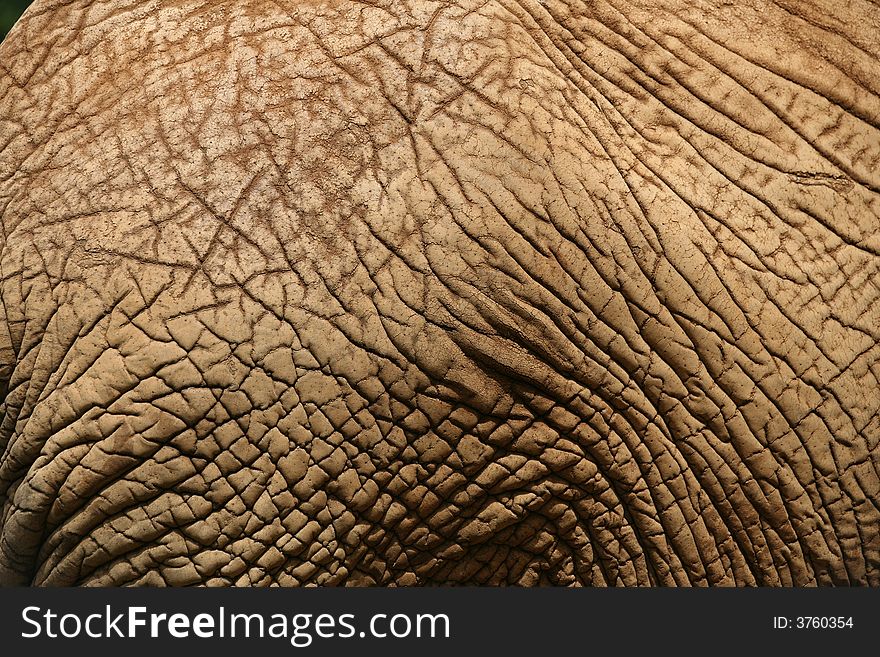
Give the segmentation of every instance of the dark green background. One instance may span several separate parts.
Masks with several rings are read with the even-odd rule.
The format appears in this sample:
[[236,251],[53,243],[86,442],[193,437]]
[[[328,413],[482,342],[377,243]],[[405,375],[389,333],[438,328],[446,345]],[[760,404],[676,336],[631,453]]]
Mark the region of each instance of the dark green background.
[[0,40],[2,40],[26,8],[30,5],[33,0],[0,0]]

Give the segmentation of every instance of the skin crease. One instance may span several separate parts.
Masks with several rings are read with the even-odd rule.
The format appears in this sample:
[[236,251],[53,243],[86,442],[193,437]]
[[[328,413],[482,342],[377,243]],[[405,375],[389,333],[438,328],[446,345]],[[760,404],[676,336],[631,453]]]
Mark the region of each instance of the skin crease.
[[0,218],[0,377],[5,392],[0,430],[0,583],[8,585],[423,585],[427,584],[610,585],[880,585],[880,56],[880,9],[868,2],[513,1],[37,0],[0,47]]

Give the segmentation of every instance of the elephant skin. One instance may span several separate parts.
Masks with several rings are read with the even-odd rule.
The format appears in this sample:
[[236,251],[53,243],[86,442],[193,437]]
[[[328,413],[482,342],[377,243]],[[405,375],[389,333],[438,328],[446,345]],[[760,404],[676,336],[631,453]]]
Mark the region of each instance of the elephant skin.
[[880,585],[880,7],[865,1],[517,0],[37,0],[0,46],[0,381],[0,583],[8,585],[827,585]]

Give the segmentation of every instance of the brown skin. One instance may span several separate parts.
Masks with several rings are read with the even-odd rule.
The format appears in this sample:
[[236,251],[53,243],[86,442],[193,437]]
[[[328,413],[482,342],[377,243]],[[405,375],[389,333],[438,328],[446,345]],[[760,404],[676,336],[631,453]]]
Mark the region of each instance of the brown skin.
[[880,51],[880,8],[864,2],[738,2],[416,1],[399,3],[283,0],[38,0],[0,48],[0,213],[2,217],[0,371],[6,390],[0,433],[0,583],[49,585],[548,584],[579,585],[741,585],[880,584]]

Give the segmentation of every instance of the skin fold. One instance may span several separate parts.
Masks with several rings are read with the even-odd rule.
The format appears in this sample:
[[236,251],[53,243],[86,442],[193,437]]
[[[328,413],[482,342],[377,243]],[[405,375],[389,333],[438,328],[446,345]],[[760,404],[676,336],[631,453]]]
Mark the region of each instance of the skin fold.
[[7,585],[864,585],[880,585],[880,10],[867,1],[423,0],[37,0],[0,47],[0,391],[0,583]]

